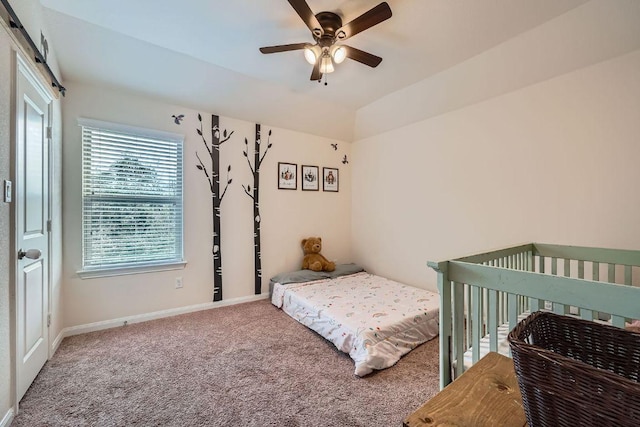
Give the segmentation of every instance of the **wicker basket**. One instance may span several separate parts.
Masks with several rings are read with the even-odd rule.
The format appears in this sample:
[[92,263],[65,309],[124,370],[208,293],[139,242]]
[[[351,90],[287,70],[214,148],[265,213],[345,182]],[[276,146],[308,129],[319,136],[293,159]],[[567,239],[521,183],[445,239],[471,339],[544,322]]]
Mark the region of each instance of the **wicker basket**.
[[527,420],[530,427],[585,426],[640,426],[640,334],[630,332],[623,329],[590,321],[538,311],[532,314],[519,323],[508,335]]

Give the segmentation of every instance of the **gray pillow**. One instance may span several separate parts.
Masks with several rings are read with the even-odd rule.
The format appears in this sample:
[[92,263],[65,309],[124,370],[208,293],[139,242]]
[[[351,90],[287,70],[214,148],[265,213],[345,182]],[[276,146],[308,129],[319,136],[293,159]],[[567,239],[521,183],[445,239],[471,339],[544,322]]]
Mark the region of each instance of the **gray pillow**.
[[310,270],[300,270],[278,274],[270,279],[273,283],[287,284],[290,283],[298,283],[330,278],[335,278],[340,276],[353,274],[364,271],[364,269],[356,264],[351,263],[349,264],[337,264],[334,272],[329,272],[323,271],[317,272]]

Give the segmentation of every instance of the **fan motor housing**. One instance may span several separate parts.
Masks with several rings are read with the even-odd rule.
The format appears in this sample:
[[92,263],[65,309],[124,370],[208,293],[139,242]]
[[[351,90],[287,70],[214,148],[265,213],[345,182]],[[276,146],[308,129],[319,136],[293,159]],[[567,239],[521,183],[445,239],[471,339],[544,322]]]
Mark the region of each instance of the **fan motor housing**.
[[319,37],[314,34],[314,37],[320,46],[324,47],[333,44],[336,38],[336,31],[342,27],[342,20],[340,16],[332,12],[322,12],[315,14],[316,18],[321,25],[324,33],[323,35]]

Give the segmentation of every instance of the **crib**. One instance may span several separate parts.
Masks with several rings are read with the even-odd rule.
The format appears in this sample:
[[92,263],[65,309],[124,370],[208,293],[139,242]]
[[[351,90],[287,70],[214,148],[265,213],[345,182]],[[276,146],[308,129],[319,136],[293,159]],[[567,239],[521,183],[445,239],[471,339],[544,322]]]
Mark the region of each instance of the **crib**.
[[437,272],[440,297],[440,388],[442,389],[490,351],[510,356],[506,335],[516,324],[530,313],[539,310],[547,310],[560,314],[577,316],[591,321],[606,322],[621,328],[634,319],[640,319],[640,251],[531,243],[449,260],[427,264]]

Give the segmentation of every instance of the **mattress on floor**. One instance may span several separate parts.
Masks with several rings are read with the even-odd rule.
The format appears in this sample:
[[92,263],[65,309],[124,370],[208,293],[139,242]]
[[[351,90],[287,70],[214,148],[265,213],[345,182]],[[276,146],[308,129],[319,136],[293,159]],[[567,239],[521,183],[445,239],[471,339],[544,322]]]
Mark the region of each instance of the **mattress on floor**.
[[355,375],[364,376],[375,370],[384,369],[394,365],[401,357],[419,345],[438,335],[439,294],[407,285],[365,272],[345,276],[308,282],[283,284],[273,283],[272,303],[292,317],[330,341],[340,350],[349,354],[355,363]]

